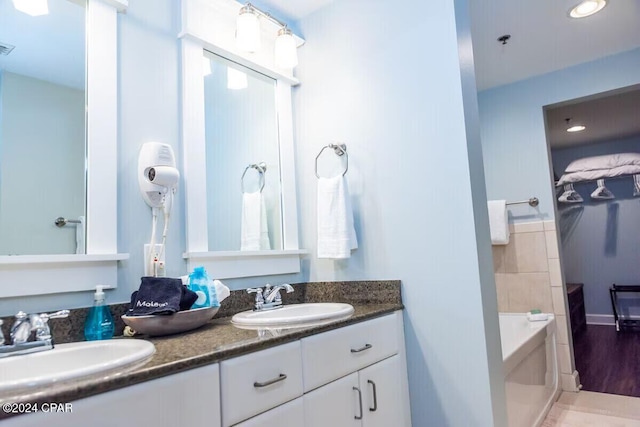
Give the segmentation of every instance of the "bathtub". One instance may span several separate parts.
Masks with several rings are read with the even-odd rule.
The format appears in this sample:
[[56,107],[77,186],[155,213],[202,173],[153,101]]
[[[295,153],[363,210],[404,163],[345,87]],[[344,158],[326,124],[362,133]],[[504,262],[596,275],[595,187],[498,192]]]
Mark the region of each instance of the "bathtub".
[[505,384],[509,427],[537,427],[542,424],[543,420],[560,393],[556,353],[555,322],[553,315],[549,315],[549,321],[529,322],[524,314],[499,313],[499,318],[505,377]]

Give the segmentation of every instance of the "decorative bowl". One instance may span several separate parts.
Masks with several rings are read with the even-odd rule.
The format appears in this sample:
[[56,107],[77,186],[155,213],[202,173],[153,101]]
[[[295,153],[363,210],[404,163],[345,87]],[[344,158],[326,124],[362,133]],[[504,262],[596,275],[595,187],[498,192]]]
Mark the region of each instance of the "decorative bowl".
[[138,333],[153,336],[159,336],[179,333],[195,329],[202,326],[212,319],[219,309],[219,307],[207,307],[182,311],[167,315],[155,315],[133,316],[122,315],[121,317],[125,324],[130,327]]

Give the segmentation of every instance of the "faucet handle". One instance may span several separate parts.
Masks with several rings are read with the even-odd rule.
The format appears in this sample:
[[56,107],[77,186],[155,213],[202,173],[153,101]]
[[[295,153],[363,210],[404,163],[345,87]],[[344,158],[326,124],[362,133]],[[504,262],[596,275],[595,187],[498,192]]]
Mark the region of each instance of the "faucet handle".
[[259,310],[263,307],[264,301],[263,292],[262,288],[248,288],[246,292],[250,294],[252,293],[256,293],[254,308],[254,310]]
[[50,313],[44,313],[40,314],[40,316],[45,322],[49,320],[49,319],[66,318],[70,313],[70,311],[65,309],[66,310],[61,310],[56,312]]
[[70,312],[69,310],[61,310],[53,313],[48,313],[34,314],[30,316],[31,326],[32,330],[36,330],[36,340],[40,341],[49,340],[52,338],[50,328],[48,322],[50,319],[67,318]]
[[252,293],[256,293],[256,297],[255,298],[256,302],[263,302],[263,289],[261,288],[248,288],[247,291],[247,293],[251,294]]
[[10,330],[10,335],[13,345],[26,342],[29,338],[31,332],[31,328],[29,319],[27,314],[23,311],[19,311],[15,316],[15,320]]

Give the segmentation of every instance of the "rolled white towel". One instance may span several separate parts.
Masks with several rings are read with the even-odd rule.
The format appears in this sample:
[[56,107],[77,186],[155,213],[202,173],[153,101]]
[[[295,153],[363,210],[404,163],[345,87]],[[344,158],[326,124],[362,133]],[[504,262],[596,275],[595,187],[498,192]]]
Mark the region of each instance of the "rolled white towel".
[[488,207],[490,231],[492,245],[507,245],[509,242],[510,235],[508,223],[508,217],[505,200],[492,200],[488,202]]

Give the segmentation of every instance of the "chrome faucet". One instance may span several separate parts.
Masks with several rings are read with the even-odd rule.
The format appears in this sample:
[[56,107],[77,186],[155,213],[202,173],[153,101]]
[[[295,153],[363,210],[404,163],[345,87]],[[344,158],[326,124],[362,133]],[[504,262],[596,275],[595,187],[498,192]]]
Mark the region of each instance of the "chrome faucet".
[[267,284],[264,289],[260,288],[251,288],[247,289],[247,293],[256,293],[255,301],[253,310],[255,311],[270,310],[282,307],[282,301],[280,291],[284,289],[288,293],[294,292],[294,288],[289,284],[278,285],[273,287],[269,284]]
[[[69,314],[69,310],[63,310],[53,313],[32,314],[28,315],[21,311],[16,314],[15,321],[10,330],[11,344],[5,344],[4,335],[0,340],[0,358],[43,351],[53,349],[54,345],[48,321],[55,318],[66,318]],[[29,341],[32,331],[35,331],[35,341]]]

